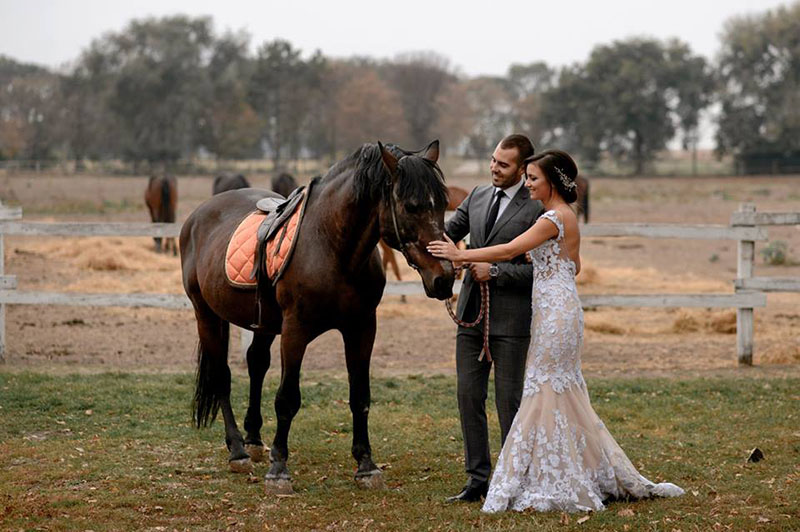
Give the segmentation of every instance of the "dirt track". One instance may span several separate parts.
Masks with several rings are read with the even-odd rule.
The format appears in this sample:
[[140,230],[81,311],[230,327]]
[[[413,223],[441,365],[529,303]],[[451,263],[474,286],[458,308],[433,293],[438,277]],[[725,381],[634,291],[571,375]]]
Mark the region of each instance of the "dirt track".
[[[59,371],[138,370],[181,371],[194,369],[195,325],[191,311],[21,306],[7,309],[7,369]],[[587,332],[583,358],[586,373],[607,375],[708,373],[736,369],[735,314],[733,310],[601,309],[586,313]],[[149,238],[85,238],[6,237],[6,273],[17,276],[21,290],[100,292],[181,292],[179,259],[153,253]],[[582,244],[583,273],[579,279],[581,293],[630,293],[731,292],[736,270],[736,242],[710,241],[585,238]],[[741,201],[754,201],[762,211],[799,210],[798,178],[660,178],[631,180],[597,179],[592,181],[593,222],[725,223]],[[26,220],[147,221],[141,197],[146,179],[39,176],[0,177],[0,198],[23,206]],[[454,371],[454,328],[441,303],[414,296],[405,303],[388,295],[379,309],[378,333],[373,358],[374,373],[448,373]],[[799,374],[800,363],[800,294],[769,294],[767,308],[756,310],[755,360],[760,372]],[[325,334],[310,346],[303,365],[305,370],[344,373],[342,341],[335,333]],[[179,221],[210,194],[211,178],[180,178]],[[800,229],[792,227],[770,228],[770,239],[788,242],[790,258],[800,262]],[[763,266],[757,245],[756,275],[799,276],[800,266]],[[468,188],[482,182],[478,179],[461,178],[449,182]],[[275,369],[279,359],[277,341],[272,350]],[[262,187],[267,179],[256,176],[251,180]],[[417,275],[404,268],[405,280]],[[239,353],[232,356],[241,372]]]

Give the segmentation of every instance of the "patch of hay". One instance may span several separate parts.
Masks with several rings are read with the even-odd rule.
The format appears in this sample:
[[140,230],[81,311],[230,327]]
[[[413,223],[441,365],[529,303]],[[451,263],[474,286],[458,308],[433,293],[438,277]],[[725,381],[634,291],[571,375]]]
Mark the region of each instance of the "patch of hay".
[[765,349],[763,353],[757,355],[757,363],[768,364],[791,364],[800,363],[800,338],[796,338],[793,343],[784,343]]
[[712,332],[724,334],[735,334],[737,326],[736,315],[736,311],[726,311],[713,314],[706,323],[706,328]]
[[23,248],[50,257],[62,259],[80,268],[98,271],[135,271],[139,272],[154,271],[162,272],[180,270],[180,258],[169,254],[159,254],[154,251],[153,239],[147,238],[93,237],[79,238],[48,239],[43,241],[27,243]]
[[625,334],[625,330],[622,328],[612,323],[605,321],[596,321],[592,320],[585,323],[585,329],[602,334],[621,335]]
[[576,285],[585,285],[596,284],[598,281],[598,273],[596,269],[590,266],[583,266],[580,272],[576,278]]
[[686,312],[681,312],[673,322],[671,330],[676,333],[695,332],[699,331],[702,324],[696,317]]

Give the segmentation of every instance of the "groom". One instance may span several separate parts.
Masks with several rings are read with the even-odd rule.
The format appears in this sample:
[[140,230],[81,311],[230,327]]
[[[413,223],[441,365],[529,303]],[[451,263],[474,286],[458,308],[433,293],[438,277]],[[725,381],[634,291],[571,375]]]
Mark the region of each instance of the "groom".
[[[507,435],[521,400],[527,351],[530,340],[532,267],[522,255],[508,262],[496,263],[472,263],[466,273],[458,301],[457,315],[462,321],[473,322],[479,314],[481,300],[479,282],[488,281],[490,293],[490,347],[492,362],[480,358],[483,344],[482,322],[475,328],[458,327],[456,351],[458,402],[465,453],[465,465],[468,481],[462,491],[446,501],[476,502],[486,495],[491,471],[488,430],[485,404],[491,367],[494,362],[496,404],[503,443]],[[492,154],[490,165],[491,184],[476,187],[457,209],[444,228],[447,234],[455,243],[470,234],[470,247],[477,248],[509,242],[529,228],[543,211],[542,203],[530,199],[523,177],[524,172],[523,161],[534,154],[534,147],[526,136],[514,134],[502,139]]]

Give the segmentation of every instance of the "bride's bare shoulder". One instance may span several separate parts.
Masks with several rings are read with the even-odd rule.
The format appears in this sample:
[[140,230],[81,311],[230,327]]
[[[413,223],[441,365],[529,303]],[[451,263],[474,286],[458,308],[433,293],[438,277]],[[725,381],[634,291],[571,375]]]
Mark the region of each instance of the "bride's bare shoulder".
[[576,230],[578,226],[577,216],[573,209],[566,205],[557,209],[562,221],[566,226],[570,226]]

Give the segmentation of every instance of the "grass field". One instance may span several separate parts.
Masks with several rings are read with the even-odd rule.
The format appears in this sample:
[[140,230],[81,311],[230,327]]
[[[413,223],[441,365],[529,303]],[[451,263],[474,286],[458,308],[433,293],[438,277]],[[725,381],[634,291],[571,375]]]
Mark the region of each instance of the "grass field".
[[[191,374],[136,374],[52,375],[4,372],[0,374],[0,530],[466,530],[475,529],[498,530],[797,530],[800,524],[800,378],[590,379],[589,386],[594,406],[641,473],[654,481],[670,480],[686,488],[686,496],[676,499],[611,504],[606,512],[585,515],[533,514],[483,515],[476,505],[445,505],[443,498],[458,491],[463,482],[462,446],[452,376],[411,376],[374,379],[371,430],[374,457],[385,471],[387,490],[361,492],[352,481],[355,464],[349,453],[351,434],[346,381],[311,372],[302,382],[303,404],[289,439],[295,494],[287,497],[266,496],[261,481],[267,466],[258,464],[254,478],[228,473],[221,421],[200,432],[192,427],[189,403],[194,383]],[[277,384],[273,378],[266,383],[264,439],[269,442],[275,429],[271,401]],[[234,386],[234,404],[241,424],[246,398],[245,381],[238,379]],[[764,452],[765,460],[747,464],[748,450],[757,446]],[[497,451],[497,419],[491,417],[495,456]]]

